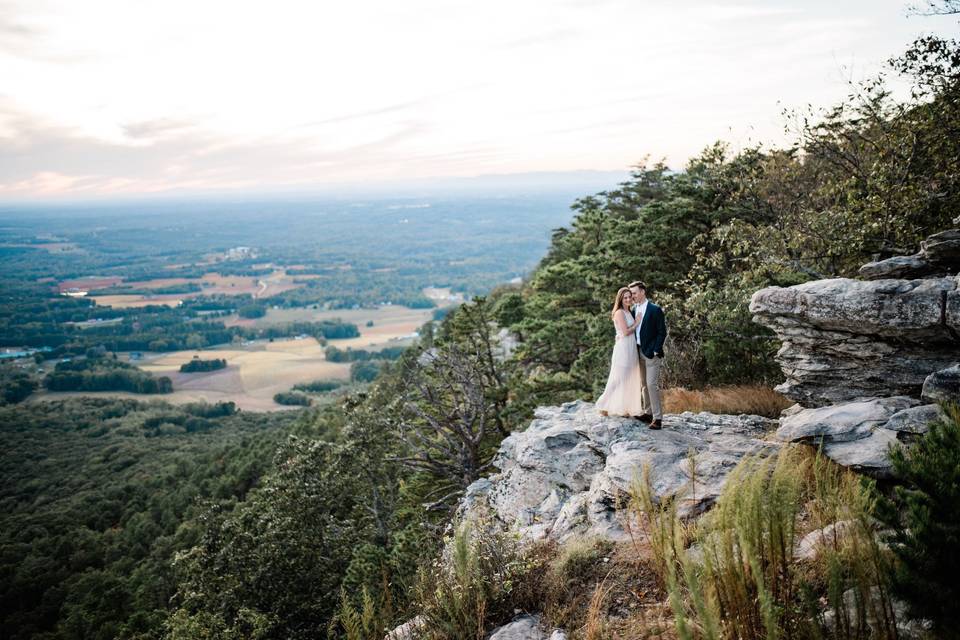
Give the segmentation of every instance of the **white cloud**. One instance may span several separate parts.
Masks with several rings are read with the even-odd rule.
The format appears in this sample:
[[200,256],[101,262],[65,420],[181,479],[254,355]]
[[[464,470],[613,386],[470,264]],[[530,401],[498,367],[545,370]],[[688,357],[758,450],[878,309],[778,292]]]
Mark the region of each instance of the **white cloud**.
[[153,0],[0,0],[0,193],[28,195],[98,189],[122,191],[325,183],[352,180],[576,169],[621,169],[648,153],[677,165],[716,138],[782,140],[781,105],[828,104],[846,93],[845,76],[872,73],[924,28],[955,28],[949,17],[907,21],[900,0],[660,3],[649,0],[570,1],[460,0],[351,1]]

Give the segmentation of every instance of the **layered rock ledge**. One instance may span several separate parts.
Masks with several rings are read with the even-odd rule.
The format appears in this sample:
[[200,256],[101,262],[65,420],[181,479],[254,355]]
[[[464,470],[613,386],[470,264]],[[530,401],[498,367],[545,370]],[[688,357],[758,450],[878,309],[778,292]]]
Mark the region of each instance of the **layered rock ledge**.
[[664,416],[663,430],[653,430],[635,419],[601,416],[592,404],[579,401],[556,407],[540,407],[527,430],[510,434],[502,443],[494,463],[500,472],[471,484],[461,505],[461,515],[470,518],[474,510],[489,508],[501,522],[518,530],[523,539],[549,538],[563,540],[574,535],[595,535],[617,540],[629,537],[625,527],[624,498],[647,464],[652,485],[656,497],[678,496],[680,516],[693,516],[710,507],[718,498],[730,471],[748,454],[767,454],[778,449],[778,443],[762,439],[777,427],[777,421],[757,416],[684,413]]
[[891,445],[909,441],[942,415],[939,404],[960,401],[960,229],[951,229],[926,238],[918,253],[865,264],[859,271],[864,280],[841,278],[815,281],[787,288],[769,287],[754,294],[750,307],[755,321],[773,330],[783,345],[776,356],[787,379],[776,389],[799,403],[783,415],[776,437],[785,442],[803,442],[819,446],[833,461],[882,479],[893,474],[888,454]]
[[756,321],[773,330],[783,343],[777,357],[787,380],[776,389],[805,406],[820,406],[862,398],[904,395],[919,398],[925,380],[931,373],[951,366],[960,360],[960,276],[927,279],[861,281],[849,279],[834,279],[815,281],[787,288],[769,287],[754,294],[750,307]]

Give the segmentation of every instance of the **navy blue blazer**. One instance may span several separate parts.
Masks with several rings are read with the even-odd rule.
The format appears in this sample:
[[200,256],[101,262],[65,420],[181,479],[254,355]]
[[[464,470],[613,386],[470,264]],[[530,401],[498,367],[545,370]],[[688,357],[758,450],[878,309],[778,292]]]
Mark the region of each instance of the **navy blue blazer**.
[[646,310],[642,319],[638,334],[639,342],[639,348],[642,354],[648,358],[654,357],[654,353],[663,355],[663,347],[667,334],[665,315],[661,307],[648,300]]

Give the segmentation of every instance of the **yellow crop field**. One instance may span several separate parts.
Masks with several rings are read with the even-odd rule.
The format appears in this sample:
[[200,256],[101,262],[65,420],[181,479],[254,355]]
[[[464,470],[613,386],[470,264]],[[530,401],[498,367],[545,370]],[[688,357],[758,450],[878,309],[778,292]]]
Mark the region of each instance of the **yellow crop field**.
[[[387,305],[371,309],[319,310],[306,308],[286,309],[269,309],[264,317],[255,319],[241,319],[234,315],[224,319],[227,326],[266,327],[287,324],[294,322],[313,322],[336,319],[355,324],[359,327],[361,335],[357,338],[336,341],[332,343],[341,348],[373,348],[398,344],[401,340],[407,339],[432,317],[432,309],[412,309],[397,305]],[[373,326],[366,326],[369,321],[373,321]]]

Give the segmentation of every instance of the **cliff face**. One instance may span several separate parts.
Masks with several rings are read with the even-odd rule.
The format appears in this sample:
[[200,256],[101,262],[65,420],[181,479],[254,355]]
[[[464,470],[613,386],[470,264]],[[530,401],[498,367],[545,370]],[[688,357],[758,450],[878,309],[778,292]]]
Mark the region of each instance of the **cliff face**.
[[788,288],[770,287],[757,292],[750,302],[754,320],[772,329],[784,344],[776,356],[787,379],[777,389],[798,402],[783,418],[776,436],[781,440],[822,445],[825,453],[837,462],[881,478],[892,473],[887,453],[890,444],[909,441],[939,415],[939,402],[960,402],[960,230],[955,229],[936,234],[923,242],[919,253],[866,264],[859,271],[866,280],[844,279],[819,280]]
[[468,516],[482,505],[488,506],[501,522],[516,528],[524,539],[548,538],[563,540],[574,535],[595,535],[618,540],[628,537],[622,501],[647,465],[656,496],[680,495],[679,512],[688,517],[709,508],[718,497],[730,471],[746,454],[760,454],[777,449],[778,444],[760,439],[777,426],[777,421],[755,416],[731,416],[706,413],[665,415],[663,430],[651,430],[638,420],[600,416],[592,404],[579,401],[556,407],[540,407],[527,430],[513,433],[502,442],[495,463],[500,472],[470,485],[461,507],[461,515]]
[[798,402],[777,421],[759,417],[685,413],[665,416],[663,431],[652,431],[635,420],[600,416],[590,403],[576,402],[557,407],[540,407],[529,427],[504,439],[495,462],[499,472],[470,486],[459,510],[466,518],[482,505],[528,540],[547,537],[559,540],[584,534],[616,539],[628,536],[622,503],[632,484],[647,466],[656,496],[679,496],[680,515],[693,516],[709,508],[720,494],[730,470],[747,454],[767,454],[783,442],[800,442],[823,447],[825,454],[840,464],[880,478],[892,474],[887,452],[891,444],[910,441],[940,415],[939,401],[960,401],[960,229],[931,236],[918,254],[865,265],[862,272],[869,278],[898,274],[904,278],[818,280],[789,288],[770,287],[754,294],[750,307],[757,321],[773,329],[784,344],[777,356],[787,379],[778,389]]

